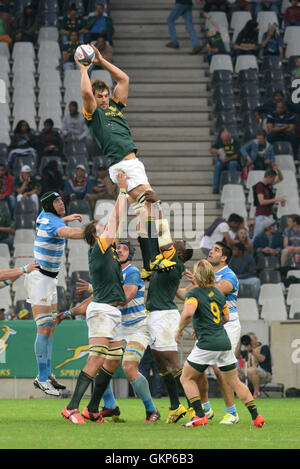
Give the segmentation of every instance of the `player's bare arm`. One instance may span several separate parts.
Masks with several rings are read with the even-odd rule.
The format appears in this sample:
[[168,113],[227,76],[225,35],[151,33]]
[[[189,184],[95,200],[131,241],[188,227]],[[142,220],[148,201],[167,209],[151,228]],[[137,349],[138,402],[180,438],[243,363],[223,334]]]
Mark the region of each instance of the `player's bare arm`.
[[117,200],[113,210],[110,215],[108,223],[103,234],[106,240],[107,245],[112,244],[115,239],[123,216],[127,207],[127,199],[126,195],[127,191],[128,179],[127,175],[123,173],[118,173],[117,178],[118,186],[120,190],[120,193]]
[[21,267],[10,269],[5,269],[0,271],[0,281],[6,281],[8,280],[15,281],[17,278],[25,273],[29,273],[33,271],[34,270],[39,270],[39,264],[35,261],[33,261],[33,262],[23,267]]
[[74,227],[60,227],[57,232],[57,235],[62,238],[73,239],[83,239],[84,235],[84,231],[80,228]]
[[231,293],[233,290],[233,286],[230,281],[225,280],[221,280],[220,282],[215,284],[214,286],[221,291],[224,295]]
[[74,59],[79,68],[81,75],[81,92],[84,110],[89,114],[93,114],[96,110],[97,106],[96,100],[93,93],[92,88],[91,82],[88,73],[88,71],[92,64],[87,65],[81,64],[75,54]]
[[95,53],[95,57],[93,63],[102,67],[109,72],[113,79],[117,84],[114,90],[113,97],[119,101],[123,104],[126,105],[128,97],[129,89],[129,85],[130,79],[128,75],[120,69],[111,63],[104,59],[100,52],[95,46],[91,45],[93,48]]

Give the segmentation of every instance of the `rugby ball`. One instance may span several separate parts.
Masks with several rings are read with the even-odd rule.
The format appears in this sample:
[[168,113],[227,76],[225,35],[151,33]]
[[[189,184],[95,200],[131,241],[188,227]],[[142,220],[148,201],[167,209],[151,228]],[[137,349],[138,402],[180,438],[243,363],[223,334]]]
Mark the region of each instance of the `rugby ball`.
[[75,54],[80,63],[84,65],[88,65],[92,63],[95,56],[95,52],[91,46],[87,44],[83,44],[83,45],[78,46],[75,52]]

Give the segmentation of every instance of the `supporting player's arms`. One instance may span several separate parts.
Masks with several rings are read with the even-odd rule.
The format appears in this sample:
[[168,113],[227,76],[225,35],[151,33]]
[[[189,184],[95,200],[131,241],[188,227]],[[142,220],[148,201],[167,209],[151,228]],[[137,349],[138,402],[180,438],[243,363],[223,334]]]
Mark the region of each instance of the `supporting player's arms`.
[[127,186],[127,182],[128,178],[126,174],[120,172],[117,176],[118,185],[120,189],[120,193],[115,204],[114,208],[111,213],[109,218],[108,223],[102,235],[105,239],[107,245],[111,245],[114,241],[118,232],[119,227],[123,217],[127,208],[127,200],[126,196]]
[[104,58],[99,51],[95,46],[91,45],[95,52],[95,58],[93,63],[102,67],[109,72],[113,79],[117,84],[114,90],[113,94],[113,98],[120,102],[124,105],[126,105],[128,97],[129,89],[129,85],[130,79],[128,75],[120,69],[111,63],[104,59]]
[[83,239],[84,235],[82,234],[84,233],[82,229],[80,228],[74,227],[70,227],[62,226],[64,227],[60,227],[57,231],[57,235],[62,238],[73,239]]
[[25,273],[29,273],[33,271],[34,270],[38,270],[39,268],[39,264],[35,261],[33,261],[33,262],[23,267],[19,267],[17,268],[0,270],[0,281],[5,281],[9,280],[13,282],[14,281],[18,279],[19,277]]
[[86,310],[93,297],[92,295],[86,299],[82,302],[70,310],[62,312],[57,315],[56,324],[57,325],[58,325],[64,320],[71,316],[71,317],[79,315],[84,315],[86,314]]
[[221,281],[215,284],[214,286],[224,294],[226,294],[225,295],[230,293],[233,291],[233,287],[232,283],[227,280],[221,280]]
[[131,285],[127,284],[129,285],[124,285],[123,288],[125,295],[126,299],[126,303],[125,304],[129,303],[136,295],[138,290],[138,286],[136,285]]

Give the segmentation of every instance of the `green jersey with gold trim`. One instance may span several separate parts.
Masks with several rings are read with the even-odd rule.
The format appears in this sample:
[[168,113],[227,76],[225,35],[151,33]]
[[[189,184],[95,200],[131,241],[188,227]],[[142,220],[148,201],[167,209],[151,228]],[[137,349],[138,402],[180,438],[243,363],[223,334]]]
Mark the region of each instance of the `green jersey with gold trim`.
[[196,308],[192,322],[197,339],[197,346],[201,349],[215,351],[225,351],[231,349],[231,343],[223,324],[223,318],[224,314],[229,314],[229,309],[227,305],[225,296],[221,291],[214,287],[208,288],[196,287],[185,294],[185,304],[193,304]]
[[137,148],[133,141],[128,123],[124,117],[122,111],[125,106],[114,98],[109,101],[109,109],[104,109],[97,107],[93,114],[89,114],[83,108],[83,113],[85,121],[91,135],[96,141],[109,161],[109,167],[119,162],[131,152],[137,152]]
[[123,276],[120,262],[115,250],[110,244],[108,247],[104,236],[102,235],[95,243],[88,253],[90,277],[93,290],[93,301],[99,303],[125,302],[126,300],[123,288]]

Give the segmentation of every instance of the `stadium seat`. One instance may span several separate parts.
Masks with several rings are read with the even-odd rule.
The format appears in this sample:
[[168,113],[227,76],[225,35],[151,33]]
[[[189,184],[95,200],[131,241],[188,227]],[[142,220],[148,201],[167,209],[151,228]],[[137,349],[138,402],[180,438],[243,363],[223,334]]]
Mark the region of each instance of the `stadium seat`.
[[284,295],[282,290],[281,285],[268,283],[269,284],[265,284],[261,285],[260,292],[258,300],[258,304],[262,306],[267,300],[271,300],[272,299],[280,301],[283,300],[284,302]]
[[33,256],[33,244],[31,243],[14,243],[14,256],[15,258],[20,257],[29,257]]
[[300,207],[299,198],[298,200],[292,199],[287,199],[284,206],[281,206],[281,204],[278,205],[277,212],[277,217],[280,218],[284,215],[295,214],[296,214],[300,215]]
[[216,113],[229,110],[234,111],[235,109],[235,100],[233,95],[229,95],[229,96],[220,97],[218,98],[214,101],[214,105],[215,111]]
[[259,255],[257,259],[256,266],[258,271],[267,270],[275,270],[280,268],[280,261],[279,257],[275,256],[271,256]]
[[252,187],[254,185],[260,181],[261,181],[264,176],[265,171],[256,170],[253,170],[249,171],[246,182],[246,188],[250,190]]
[[15,216],[17,219],[16,215],[21,215],[28,214],[37,215],[37,209],[35,203],[29,198],[28,198],[24,200],[17,201],[15,209]]
[[221,98],[227,96],[232,96],[234,95],[234,91],[232,82],[228,81],[227,82],[219,83],[214,87],[213,94],[213,98],[216,99]]
[[[224,12],[216,11],[210,11],[210,17],[216,22],[219,27],[223,27],[227,29],[228,29],[229,26],[226,14]],[[205,29],[213,30],[214,32],[215,28],[214,27],[208,19],[206,19],[205,22]]]
[[213,86],[219,83],[227,82],[231,82],[232,84],[233,76],[233,75],[231,71],[229,70],[216,70],[213,72],[213,76],[211,82],[213,85]]
[[292,42],[288,43],[286,48],[285,51],[285,57],[288,58],[292,57],[293,56],[299,56],[300,54],[300,43],[298,42]]
[[1,289],[0,304],[0,308],[3,308],[5,311],[6,312],[10,309],[12,304],[12,300],[10,291],[9,287],[5,287],[7,288]]
[[288,291],[286,301],[287,305],[291,305],[294,300],[299,300],[300,302],[300,284],[292,284],[288,287]]
[[0,243],[0,258],[5,258],[9,260],[10,258],[10,252],[7,244],[3,243]]
[[92,80],[99,80],[105,82],[109,87],[112,90],[114,83],[111,76],[108,71],[104,70],[93,70],[92,73],[92,77],[91,75]]
[[62,156],[44,156],[41,158],[40,167],[41,174],[44,168],[50,161],[54,161],[55,160],[57,162],[59,170],[62,173],[60,174],[64,174],[64,170],[62,162]]
[[230,56],[225,54],[217,54],[212,57],[209,70],[211,74],[215,72],[213,71],[220,70],[227,70],[231,72],[233,72],[233,67],[232,60]]
[[277,320],[287,320],[287,312],[285,304],[284,299],[281,299],[277,298],[275,299],[270,299],[266,300],[262,306],[261,313],[261,318],[268,321]]
[[276,284],[281,282],[281,276],[279,271],[277,270],[273,270],[265,269],[260,272],[259,276],[261,283],[261,285],[268,284]]
[[[248,113],[253,111],[256,107],[260,105],[260,99],[259,95],[246,96],[240,95],[239,106],[239,112],[241,116],[245,116],[245,113]],[[255,130],[258,126],[257,123],[253,121],[253,129],[255,126]]]
[[225,204],[227,201],[232,200],[238,200],[242,202],[245,202],[245,195],[244,190],[242,185],[232,184],[227,184],[222,187],[221,199],[221,203]]
[[255,296],[255,289],[253,285],[240,283],[239,286],[239,290],[238,297],[241,298],[249,298],[253,299]]
[[294,270],[289,270],[287,274],[287,278],[291,277],[292,276],[300,279],[300,270],[296,269],[292,269]]
[[236,113],[235,110],[223,110],[225,111],[220,111],[216,113],[216,127],[217,131],[218,131],[222,130],[220,129],[225,127],[228,128],[237,127]]
[[14,222],[13,225],[15,229],[25,228],[28,229],[34,229],[35,227],[36,216],[35,214],[31,214],[29,217],[30,214],[28,213],[24,214],[21,214],[16,217]]
[[38,37],[38,43],[40,43],[43,41],[57,41],[59,37],[59,32],[57,27],[51,26],[45,27],[47,26],[42,26],[44,27],[40,27]]
[[15,229],[14,240],[14,245],[16,245],[22,243],[33,244],[33,243],[35,239],[35,230],[29,229],[17,229],[16,231]]
[[57,286],[57,308],[58,312],[62,312],[67,310],[68,308],[68,304],[66,292],[64,287],[60,286]]
[[0,257],[0,269],[9,269],[10,267],[10,258],[4,258]]
[[259,11],[257,15],[257,19],[259,31],[258,42],[261,43],[262,38],[263,34],[267,31],[270,24],[274,24],[279,25],[279,22],[278,17],[276,13],[271,11]]
[[283,154],[279,154],[275,155],[275,161],[279,166],[281,170],[287,170],[294,171],[296,174],[296,168],[294,159],[292,155],[290,154],[285,155]]
[[26,57],[29,59],[35,59],[35,52],[34,47],[32,42],[15,42],[13,47],[12,54],[12,59],[16,62],[24,57]]
[[0,45],[0,56],[4,56],[8,58],[9,60],[10,58],[10,52],[9,48],[8,43],[4,42],[1,42]]
[[222,171],[220,181],[220,191],[224,185],[227,184],[239,184],[239,185],[243,183],[242,175],[241,171]]
[[83,199],[84,200],[75,200],[70,202],[69,207],[69,213],[73,213],[86,214],[90,216],[91,216],[91,213],[90,206],[87,200]]
[[238,73],[243,70],[252,69],[258,69],[258,64],[257,59],[255,55],[239,55],[236,60],[235,67],[235,73],[239,74]]
[[228,201],[224,203],[224,206],[222,212],[222,217],[227,220],[231,213],[237,213],[244,218],[245,222],[246,221],[248,217],[246,208],[245,201],[239,200],[228,200]]
[[77,142],[73,141],[75,142],[66,142],[64,151],[67,159],[72,155],[81,155],[85,157],[88,157],[88,153],[87,148],[85,142],[81,141]]
[[234,11],[231,16],[230,24],[230,28],[231,30],[235,30],[237,28],[244,27],[247,22],[252,19],[251,13],[247,11]]
[[82,256],[77,256],[70,259],[69,260],[70,264],[69,265],[69,275],[71,278],[72,273],[75,271],[84,270],[88,271],[89,269],[88,262],[88,258],[86,254]]
[[244,83],[240,84],[239,91],[241,97],[248,96],[255,96],[259,97],[259,88],[256,82],[254,81],[245,81]]
[[255,299],[253,298],[241,298],[239,297],[237,301],[237,308],[239,315],[240,321],[245,320],[258,320],[259,318],[259,312],[257,303]]

